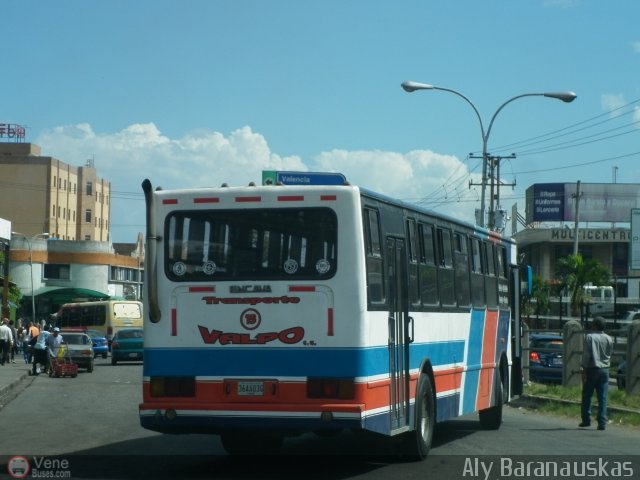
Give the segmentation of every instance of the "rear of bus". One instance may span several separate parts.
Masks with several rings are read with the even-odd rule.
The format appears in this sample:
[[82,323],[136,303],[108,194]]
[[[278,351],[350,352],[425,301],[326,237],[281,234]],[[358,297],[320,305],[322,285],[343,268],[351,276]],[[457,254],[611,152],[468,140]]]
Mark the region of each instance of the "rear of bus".
[[110,343],[115,333],[119,330],[125,328],[143,328],[143,317],[142,302],[125,300],[101,300],[64,304],[57,313],[56,324],[62,328],[70,328],[96,331],[105,336]]
[[107,311],[106,334],[107,339],[111,344],[113,337],[119,330],[129,328],[143,328],[143,309],[142,302],[138,301],[113,300],[108,302]]
[[349,186],[325,187],[250,187],[168,191],[152,191],[149,181],[143,184],[147,202],[147,233],[145,297],[145,337],[143,399],[140,409],[141,426],[164,433],[220,433],[228,451],[262,434],[281,441],[283,435],[310,431],[362,428],[366,382],[362,382],[372,362],[362,345],[365,334],[362,319],[366,311],[366,299],[359,190]]

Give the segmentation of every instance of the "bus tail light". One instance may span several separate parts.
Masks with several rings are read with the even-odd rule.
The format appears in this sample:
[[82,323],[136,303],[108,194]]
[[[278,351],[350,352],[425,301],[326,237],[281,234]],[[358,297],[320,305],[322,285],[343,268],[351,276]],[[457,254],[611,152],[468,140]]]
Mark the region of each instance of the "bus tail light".
[[307,398],[331,398],[348,400],[355,398],[355,385],[353,379],[318,378],[309,378],[307,382]]
[[537,352],[531,352],[530,355],[530,361],[533,362],[540,363],[540,359],[539,356]]
[[150,391],[151,397],[195,397],[195,377],[152,377],[150,380]]

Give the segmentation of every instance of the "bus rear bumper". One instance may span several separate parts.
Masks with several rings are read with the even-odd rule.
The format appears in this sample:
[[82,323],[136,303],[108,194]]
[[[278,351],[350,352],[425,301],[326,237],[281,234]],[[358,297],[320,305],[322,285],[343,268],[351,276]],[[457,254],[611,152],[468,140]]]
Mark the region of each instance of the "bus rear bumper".
[[310,431],[323,430],[362,429],[364,425],[363,405],[323,405],[321,410],[308,411],[301,411],[299,406],[287,410],[287,405],[280,405],[278,410],[246,410],[192,409],[181,407],[175,409],[163,407],[155,408],[149,405],[142,404],[139,411],[141,426],[146,429],[163,433],[181,434],[188,433],[205,433],[218,434],[226,431],[238,429],[253,429],[269,431],[278,430],[294,434]]

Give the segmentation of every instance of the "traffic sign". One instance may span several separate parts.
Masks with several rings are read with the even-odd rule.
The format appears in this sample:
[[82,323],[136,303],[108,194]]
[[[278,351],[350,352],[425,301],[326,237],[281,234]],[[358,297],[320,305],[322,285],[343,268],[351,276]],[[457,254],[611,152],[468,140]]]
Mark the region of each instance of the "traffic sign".
[[263,171],[262,174],[263,185],[296,185],[303,186],[326,185],[343,185],[347,184],[346,178],[343,174],[334,172],[303,172],[281,171]]

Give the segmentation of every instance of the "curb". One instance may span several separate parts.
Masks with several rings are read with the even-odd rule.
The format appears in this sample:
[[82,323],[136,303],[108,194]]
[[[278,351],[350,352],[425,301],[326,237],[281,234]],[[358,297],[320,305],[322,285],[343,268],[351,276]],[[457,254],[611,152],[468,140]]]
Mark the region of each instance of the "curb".
[[[543,396],[521,395],[521,396],[510,401],[509,404],[516,407],[530,407],[534,408],[546,403],[550,403],[553,402],[580,407],[581,403],[576,401]],[[608,404],[606,409],[610,412],[625,413],[637,414],[640,415],[640,411],[624,407],[612,406]]]
[[10,403],[18,394],[17,387],[21,385],[24,381],[31,377],[26,372],[8,384],[0,387],[0,410]]

